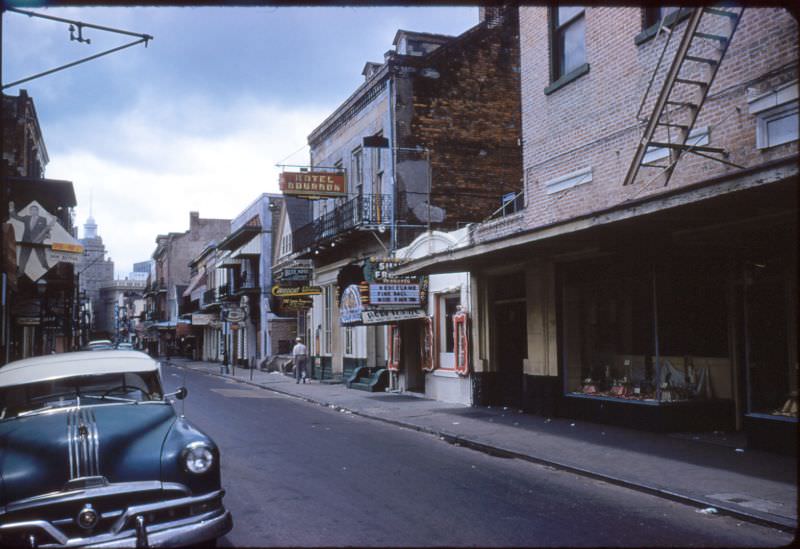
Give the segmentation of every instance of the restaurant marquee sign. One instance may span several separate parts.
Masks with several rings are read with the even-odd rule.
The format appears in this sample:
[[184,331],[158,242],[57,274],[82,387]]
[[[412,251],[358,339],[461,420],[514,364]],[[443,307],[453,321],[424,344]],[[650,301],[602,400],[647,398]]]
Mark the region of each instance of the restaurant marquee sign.
[[280,174],[279,181],[279,187],[282,193],[286,195],[309,198],[316,197],[331,197],[346,196],[347,192],[346,182],[344,173],[338,172],[291,172],[285,171]]

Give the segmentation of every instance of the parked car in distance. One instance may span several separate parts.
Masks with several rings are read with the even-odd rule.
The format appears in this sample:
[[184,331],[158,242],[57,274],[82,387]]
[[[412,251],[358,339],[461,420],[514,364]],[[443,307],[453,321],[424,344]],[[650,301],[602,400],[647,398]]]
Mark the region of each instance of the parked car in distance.
[[134,350],[133,345],[129,342],[120,342],[116,344],[114,348],[118,350]]
[[105,339],[98,340],[93,340],[88,342],[87,345],[82,348],[82,350],[91,351],[104,350],[113,349],[114,346],[111,340]]
[[186,398],[186,388],[164,395],[159,364],[141,352],[112,350],[58,354],[21,360],[0,367],[0,547],[152,547],[197,544],[212,545],[232,528],[232,516],[222,503],[219,450],[211,439],[173,410],[172,400]]

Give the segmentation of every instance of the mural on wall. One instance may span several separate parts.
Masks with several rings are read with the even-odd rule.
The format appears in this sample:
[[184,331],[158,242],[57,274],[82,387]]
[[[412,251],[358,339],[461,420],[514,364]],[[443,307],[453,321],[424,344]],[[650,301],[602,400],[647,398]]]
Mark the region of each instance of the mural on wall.
[[57,218],[45,210],[37,201],[33,201],[20,210],[16,210],[13,200],[9,205],[9,222],[14,230],[17,247],[17,254],[18,276],[24,275],[33,281],[37,281],[59,262],[77,263],[83,253],[83,246],[67,230],[62,227]]

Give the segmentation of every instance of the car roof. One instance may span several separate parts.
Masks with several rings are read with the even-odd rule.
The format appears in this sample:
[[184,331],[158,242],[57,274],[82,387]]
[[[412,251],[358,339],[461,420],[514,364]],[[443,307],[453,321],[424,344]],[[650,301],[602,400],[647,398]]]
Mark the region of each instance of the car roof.
[[43,381],[78,376],[133,372],[147,372],[159,370],[160,364],[142,352],[136,351],[106,350],[102,351],[85,351],[48,355],[15,361],[0,367],[0,388],[17,385],[21,385]]

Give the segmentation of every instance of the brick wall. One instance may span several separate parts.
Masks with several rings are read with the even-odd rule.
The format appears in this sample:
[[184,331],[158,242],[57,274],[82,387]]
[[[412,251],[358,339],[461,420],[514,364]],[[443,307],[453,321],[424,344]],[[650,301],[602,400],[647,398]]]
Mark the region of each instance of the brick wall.
[[[420,61],[408,75],[411,97],[398,105],[398,133],[403,147],[424,146],[431,150],[432,220],[443,221],[444,227],[456,227],[459,222],[481,221],[498,208],[502,194],[521,191],[520,104],[518,20],[516,10],[509,10],[501,21],[496,18],[492,26],[482,25],[475,27]],[[427,207],[419,207],[419,202],[427,202],[427,177],[405,177],[400,165],[398,175],[412,214],[411,222],[427,222]],[[398,155],[398,162],[412,159],[411,155]]]
[[[586,55],[590,72],[548,95],[543,92],[550,83],[547,8],[522,6],[520,13],[523,149],[526,208],[516,230],[567,220],[576,216],[723,175],[737,173],[738,169],[693,155],[683,155],[666,188],[654,169],[641,169],[635,185],[622,185],[643,128],[635,116],[667,36],[659,36],[636,45],[634,38],[643,29],[641,8],[601,7],[586,9]],[[797,141],[765,150],[756,149],[756,117],[748,112],[748,88],[767,90],[777,84],[797,79],[797,21],[782,8],[747,8],[694,128],[710,128],[710,146],[724,148],[731,153],[727,160],[748,168],[798,154]],[[592,168],[591,182],[548,195],[544,183],[585,168]],[[476,230],[476,240],[496,239],[501,233],[489,224]],[[676,47],[687,22],[678,25],[671,46]],[[665,55],[664,72],[672,60],[671,50]],[[653,99],[657,94],[663,74],[654,83]],[[643,116],[649,116],[651,108],[644,108]],[[508,226],[501,227],[503,234],[508,234]]]

